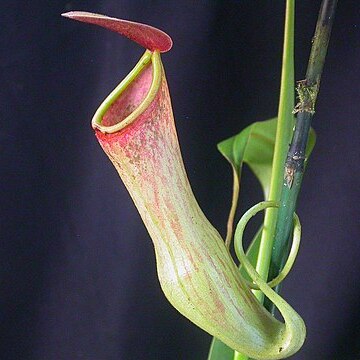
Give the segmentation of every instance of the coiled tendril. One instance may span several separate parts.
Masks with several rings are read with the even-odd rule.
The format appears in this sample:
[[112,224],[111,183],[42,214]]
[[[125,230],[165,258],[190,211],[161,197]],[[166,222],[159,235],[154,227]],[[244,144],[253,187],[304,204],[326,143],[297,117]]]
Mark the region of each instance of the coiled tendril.
[[[250,288],[255,290],[259,290],[257,282],[259,275],[246,257],[243,246],[243,234],[246,226],[250,219],[259,212],[270,207],[279,207],[279,203],[275,201],[264,201],[255,205],[245,212],[245,213],[241,218],[236,228],[234,240],[234,246],[237,257],[241,264],[247,272],[253,282],[244,279]],[[299,218],[295,212],[294,215],[294,226],[292,244],[288,258],[284,266],[279,275],[266,284],[268,287],[273,288],[282,282],[290,272],[293,266],[299,249],[301,236],[301,226]]]

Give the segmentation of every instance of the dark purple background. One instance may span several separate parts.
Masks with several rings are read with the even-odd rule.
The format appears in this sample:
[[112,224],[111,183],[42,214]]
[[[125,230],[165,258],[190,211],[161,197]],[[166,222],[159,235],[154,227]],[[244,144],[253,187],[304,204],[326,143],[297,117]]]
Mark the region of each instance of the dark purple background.
[[[72,10],[87,10],[147,23],[162,28],[173,37],[174,47],[163,59],[170,88],[183,156],[195,194],[209,219],[224,235],[231,190],[231,173],[228,165],[216,150],[216,143],[238,132],[253,121],[264,120],[277,114],[284,7],[284,1],[117,1],[57,1],[4,1],[0,13],[1,34],[0,71],[0,167],[1,171],[0,202],[0,302],[0,359],[88,360],[175,359],[197,360],[206,359],[210,337],[176,312],[162,295],[157,279],[152,244],[130,198],[112,166],[98,145],[89,124],[94,111],[104,98],[130,70],[142,53],[142,48],[108,31],[60,18],[60,13]],[[307,324],[308,337],[303,348],[293,360],[359,359],[360,349],[360,274],[359,200],[360,66],[360,7],[357,0],[340,0],[336,17],[314,123],[318,136],[318,142],[306,174],[298,210],[303,226],[303,240],[296,266],[284,286],[284,296],[303,316]],[[320,1],[298,0],[296,26],[296,63],[298,80],[303,78]],[[242,185],[240,213],[261,199],[261,193],[250,173],[246,169]]]

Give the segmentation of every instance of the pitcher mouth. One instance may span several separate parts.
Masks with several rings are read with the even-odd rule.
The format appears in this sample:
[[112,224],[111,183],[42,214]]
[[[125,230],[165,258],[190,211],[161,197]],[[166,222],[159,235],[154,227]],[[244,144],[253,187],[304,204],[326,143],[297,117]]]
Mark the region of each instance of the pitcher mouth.
[[102,103],[94,115],[92,121],[92,127],[104,133],[115,133],[129,125],[145,111],[154,99],[159,89],[161,82],[161,75],[162,69],[159,51],[152,52],[147,50],[140,59],[133,69],[110,94]]

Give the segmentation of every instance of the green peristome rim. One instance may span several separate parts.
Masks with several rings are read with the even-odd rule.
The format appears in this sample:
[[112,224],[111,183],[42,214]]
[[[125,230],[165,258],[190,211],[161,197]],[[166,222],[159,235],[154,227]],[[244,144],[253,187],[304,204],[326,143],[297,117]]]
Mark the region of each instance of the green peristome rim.
[[[154,99],[157,92],[160,86],[161,80],[161,73],[162,69],[160,55],[158,51],[152,52],[147,50],[140,59],[133,69],[110,94],[102,103],[95,113],[92,119],[92,127],[104,133],[114,133],[122,129],[132,123],[138,116],[142,114]],[[145,98],[135,110],[123,120],[116,124],[115,125],[107,126],[102,125],[103,116],[110,107],[136,78],[141,72],[150,62],[152,63],[153,75],[151,86]]]

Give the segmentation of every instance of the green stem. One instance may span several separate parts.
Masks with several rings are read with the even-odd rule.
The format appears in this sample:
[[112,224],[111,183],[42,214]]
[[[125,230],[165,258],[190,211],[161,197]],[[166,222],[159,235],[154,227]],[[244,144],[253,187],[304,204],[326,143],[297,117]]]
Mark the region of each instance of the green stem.
[[[280,200],[281,189],[283,180],[282,173],[285,160],[288,149],[288,145],[290,141],[293,124],[293,118],[292,111],[294,107],[294,96],[293,92],[294,86],[294,22],[295,0],[286,0],[286,7],[283,50],[280,95],[277,128],[275,144],[269,195],[268,200],[276,201]],[[277,213],[277,209],[269,208],[265,213],[264,224],[256,267],[256,270],[262,279],[267,279],[271,256]],[[246,360],[249,358],[235,351],[234,360]],[[260,302],[263,302],[264,296],[262,292],[258,291],[253,291]]]
[[[289,239],[292,229],[292,221],[293,215],[296,209],[297,198],[301,187],[305,166],[305,152],[308,139],[311,122],[314,114],[315,104],[319,89],[321,76],[323,69],[329,41],[337,3],[337,0],[323,0],[320,10],[312,46],[306,75],[306,79],[298,83],[297,91],[299,98],[299,102],[293,111],[298,113],[294,132],[286,160],[283,174],[284,176],[275,234],[276,234],[274,242],[269,274],[269,280],[278,275],[286,260],[289,247]],[[271,304],[267,304],[269,310],[273,312],[274,308]]]
[[[268,201],[279,201],[280,197],[283,180],[282,174],[292,130],[293,124],[293,118],[292,111],[294,107],[294,97],[292,89],[294,88],[294,16],[295,0],[287,0],[286,7],[286,11],[283,52],[282,71],[278,115],[278,119],[273,162],[272,167],[272,174]],[[277,214],[277,209],[267,209],[265,214],[264,225],[256,269],[263,279],[267,279],[272,250]],[[255,292],[257,297],[262,303],[263,299],[263,294],[259,292]]]

